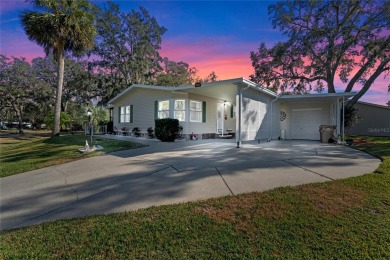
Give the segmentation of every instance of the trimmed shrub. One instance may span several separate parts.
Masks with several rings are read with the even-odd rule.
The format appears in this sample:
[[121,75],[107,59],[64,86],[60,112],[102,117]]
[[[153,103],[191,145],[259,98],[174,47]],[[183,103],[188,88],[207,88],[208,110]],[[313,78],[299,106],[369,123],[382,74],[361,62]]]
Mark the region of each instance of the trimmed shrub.
[[155,134],[157,138],[163,142],[174,142],[176,136],[179,131],[179,120],[177,119],[166,118],[164,119],[156,119],[155,122]]

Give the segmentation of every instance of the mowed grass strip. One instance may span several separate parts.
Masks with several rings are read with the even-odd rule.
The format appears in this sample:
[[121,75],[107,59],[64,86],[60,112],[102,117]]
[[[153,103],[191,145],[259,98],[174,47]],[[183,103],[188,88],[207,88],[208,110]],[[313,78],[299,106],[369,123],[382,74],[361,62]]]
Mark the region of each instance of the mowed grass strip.
[[84,147],[86,139],[89,143],[89,136],[80,135],[64,135],[52,138],[32,135],[10,135],[0,138],[0,177],[3,177],[19,173],[59,164],[116,151],[141,147],[144,145],[128,141],[111,140],[97,137],[99,136],[94,137],[94,144],[99,144],[105,149],[82,154],[78,149]]
[[0,258],[78,258],[115,259],[119,258],[134,259],[162,259],[173,258],[177,259],[194,258],[200,259],[253,258],[336,259],[390,259],[390,172],[385,164],[390,160],[390,147],[388,140],[378,138],[374,147],[361,145],[360,149],[367,149],[373,154],[385,160],[379,168],[381,172],[342,180],[275,189],[267,192],[245,194],[176,205],[155,207],[131,212],[51,222],[1,233]]

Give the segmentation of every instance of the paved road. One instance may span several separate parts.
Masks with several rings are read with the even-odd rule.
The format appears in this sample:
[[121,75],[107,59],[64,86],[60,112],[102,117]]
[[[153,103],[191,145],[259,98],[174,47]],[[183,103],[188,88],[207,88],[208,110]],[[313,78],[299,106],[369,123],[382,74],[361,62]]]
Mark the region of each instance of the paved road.
[[246,143],[238,150],[233,142],[222,141],[193,141],[170,143],[150,142],[150,146],[138,149],[123,151],[95,157],[24,173],[0,179],[1,185],[1,229],[10,229],[58,219],[133,210],[151,206],[184,202],[255,191],[263,191],[277,187],[327,181],[370,173],[378,167],[380,160],[363,153],[347,147],[308,141],[273,141],[269,143]]

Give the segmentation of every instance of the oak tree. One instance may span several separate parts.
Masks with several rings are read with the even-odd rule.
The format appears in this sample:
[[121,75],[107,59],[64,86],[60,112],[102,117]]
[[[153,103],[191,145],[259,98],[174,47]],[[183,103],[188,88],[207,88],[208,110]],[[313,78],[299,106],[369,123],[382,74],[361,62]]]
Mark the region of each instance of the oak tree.
[[[378,77],[388,76],[390,69],[390,1],[374,0],[311,0],[305,1],[295,0],[278,2],[269,6],[269,15],[274,27],[280,30],[286,38],[284,42],[279,42],[269,49],[263,42],[255,53],[251,51],[250,55],[255,72],[250,78],[254,81],[276,90],[287,91],[290,87],[297,93],[305,93],[311,90],[321,91],[326,90],[330,93],[336,93],[336,87],[342,87],[345,92],[359,91],[346,106],[350,109],[370,88]],[[342,86],[337,85],[340,80]]]

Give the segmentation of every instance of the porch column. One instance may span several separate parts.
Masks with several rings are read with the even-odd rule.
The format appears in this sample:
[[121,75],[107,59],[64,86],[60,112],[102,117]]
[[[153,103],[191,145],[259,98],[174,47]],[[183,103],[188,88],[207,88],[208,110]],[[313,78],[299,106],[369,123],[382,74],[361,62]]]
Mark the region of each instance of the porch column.
[[236,138],[237,148],[240,148],[241,144],[241,109],[242,103],[241,105],[242,96],[241,89],[238,85],[237,87],[236,104]]
[[336,102],[336,130],[338,137],[340,134],[341,130],[340,123],[341,119],[340,115],[341,111],[340,104],[340,99],[337,99]]

